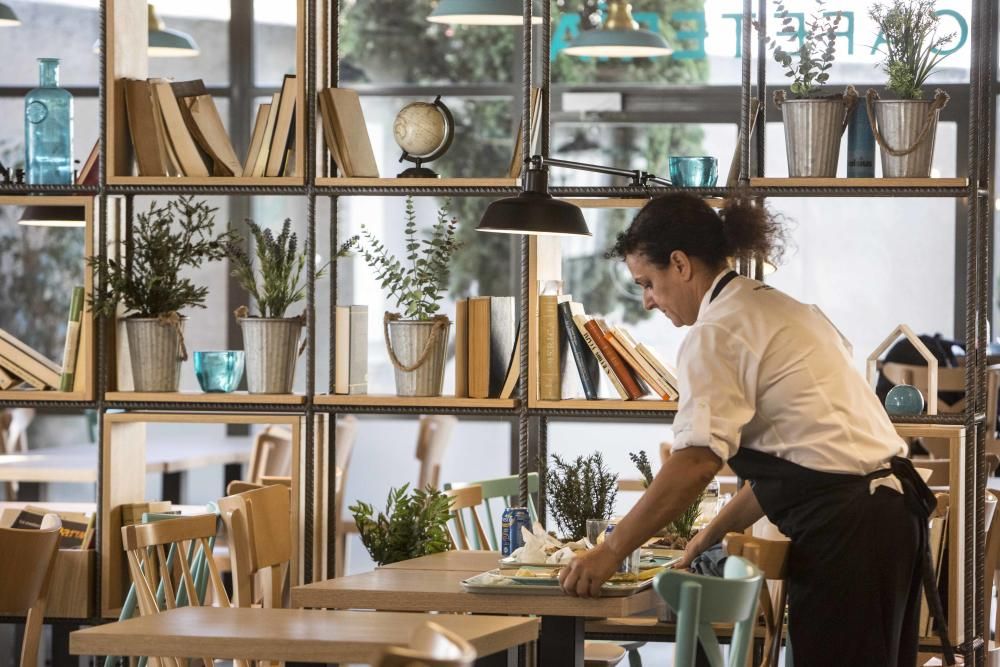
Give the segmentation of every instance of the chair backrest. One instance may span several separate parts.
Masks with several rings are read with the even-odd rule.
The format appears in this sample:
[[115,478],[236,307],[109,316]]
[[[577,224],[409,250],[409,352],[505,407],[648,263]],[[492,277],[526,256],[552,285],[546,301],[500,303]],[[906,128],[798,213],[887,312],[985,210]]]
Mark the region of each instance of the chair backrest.
[[343,491],[346,486],[349,467],[354,445],[357,437],[358,419],[352,415],[346,415],[337,419],[335,428],[336,446],[334,472],[336,476],[335,483],[334,516],[339,519],[342,513],[343,497]]
[[654,579],[654,588],[677,614],[676,639],[674,667],[693,667],[696,653],[696,642],[700,642],[712,667],[720,667],[724,664],[721,649],[711,623],[730,623],[734,625],[729,657],[728,667],[743,667],[748,664],[756,616],[758,597],[763,578],[760,570],[743,558],[731,555],[726,561],[723,578],[704,576],[678,570],[666,570]]
[[20,662],[21,667],[35,667],[49,582],[58,546],[61,523],[55,514],[46,514],[40,529],[0,528],[0,573],[4,573],[0,578],[0,613],[7,615],[18,615],[26,613],[26,618]]
[[292,432],[285,427],[272,425],[266,428],[255,436],[247,473],[247,481],[259,483],[263,476],[287,476],[291,475],[292,439]]
[[463,638],[434,622],[427,622],[416,629],[411,636],[409,648],[389,648],[383,654],[381,660],[377,663],[378,667],[471,667],[477,656],[475,649]]
[[[284,591],[285,574],[292,555],[292,532],[290,522],[290,489],[282,484],[264,486],[221,498],[218,503],[229,537],[230,558],[233,576],[233,604],[238,607],[251,607],[259,601],[264,607],[280,607]],[[260,579],[261,596],[254,595],[256,579]]]
[[760,605],[765,623],[765,634],[762,667],[777,667],[779,658],[785,613],[787,561],[790,544],[789,540],[772,540],[746,535],[742,533],[728,533],[723,542],[726,553],[732,556],[739,556],[754,564],[762,573],[767,582],[760,590]]
[[[451,518],[448,529],[452,549],[461,550],[468,550],[476,548],[484,548],[488,543],[477,509],[483,502],[482,487],[478,485],[471,485],[456,489],[446,490],[445,494],[452,499],[451,508]],[[474,530],[475,546],[471,546],[468,537],[469,529],[466,524],[466,516],[470,517],[469,522]]]
[[[500,543],[498,526],[503,509],[509,506],[519,506],[520,482],[519,475],[508,476],[471,482],[445,483],[445,490],[458,489],[474,486],[480,486],[482,495],[482,511],[479,516],[485,515],[485,526],[488,539],[485,544],[477,542],[472,543],[474,549],[500,550]],[[534,523],[537,519],[536,505],[539,492],[539,473],[528,473],[528,506],[529,518]]]
[[422,489],[429,485],[438,488],[440,481],[440,470],[445,451],[450,441],[452,432],[458,419],[448,415],[426,415],[420,417],[416,451],[416,457],[420,463],[417,487]]

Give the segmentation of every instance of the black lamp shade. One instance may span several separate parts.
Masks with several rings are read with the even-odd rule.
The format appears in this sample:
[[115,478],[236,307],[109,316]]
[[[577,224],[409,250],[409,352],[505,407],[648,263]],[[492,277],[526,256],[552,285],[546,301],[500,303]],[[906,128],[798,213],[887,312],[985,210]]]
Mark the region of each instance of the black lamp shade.
[[544,193],[525,191],[515,197],[509,197],[492,202],[486,210],[476,231],[501,233],[535,235],[562,235],[591,236],[581,210],[576,206],[567,202],[555,199]]
[[27,226],[68,227],[85,227],[86,223],[85,209],[81,206],[30,205],[25,208],[18,223]]

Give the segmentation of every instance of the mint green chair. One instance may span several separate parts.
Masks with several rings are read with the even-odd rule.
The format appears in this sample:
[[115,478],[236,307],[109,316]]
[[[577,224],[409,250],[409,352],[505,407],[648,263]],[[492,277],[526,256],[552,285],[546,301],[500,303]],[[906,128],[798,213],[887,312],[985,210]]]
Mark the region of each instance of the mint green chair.
[[[748,664],[757,614],[758,598],[763,579],[762,573],[748,561],[735,555],[726,559],[723,578],[698,575],[678,570],[667,570],[654,579],[654,589],[677,614],[674,667],[693,667],[695,663],[696,647],[700,641],[711,667],[743,667]],[[728,664],[724,660],[720,646],[711,623],[732,623],[734,627],[730,648]]]
[[[498,538],[499,532],[497,528],[503,511],[513,501],[516,505],[520,490],[518,475],[509,476],[479,481],[455,483],[445,483],[444,490],[452,490],[477,485],[482,487],[483,502],[482,507],[485,512],[485,527],[489,544],[482,545],[475,531],[470,531],[473,541],[473,549],[486,549],[499,551],[501,544]],[[532,522],[537,521],[536,507],[539,490],[539,473],[528,473],[528,487],[529,495],[528,506],[529,516]]]

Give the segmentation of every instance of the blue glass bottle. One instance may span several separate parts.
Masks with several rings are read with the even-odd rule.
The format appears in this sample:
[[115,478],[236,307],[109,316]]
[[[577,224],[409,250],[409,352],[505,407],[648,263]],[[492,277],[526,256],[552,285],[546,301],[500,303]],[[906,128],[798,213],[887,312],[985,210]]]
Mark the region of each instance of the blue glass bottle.
[[30,184],[68,185],[74,183],[72,142],[73,98],[69,92],[59,87],[58,74],[60,60],[55,58],[39,58],[39,87],[29,92],[25,98],[26,181]]

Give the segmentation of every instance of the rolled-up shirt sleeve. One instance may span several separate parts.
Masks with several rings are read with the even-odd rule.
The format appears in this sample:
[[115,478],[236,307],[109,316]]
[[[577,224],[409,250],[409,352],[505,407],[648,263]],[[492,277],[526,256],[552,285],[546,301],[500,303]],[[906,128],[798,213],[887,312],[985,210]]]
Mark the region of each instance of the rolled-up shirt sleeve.
[[679,408],[674,421],[674,452],[690,447],[707,447],[724,461],[735,455],[739,447],[742,428],[754,417],[756,397],[756,382],[758,362],[748,345],[723,327],[712,323],[705,323],[690,330],[678,353]]

